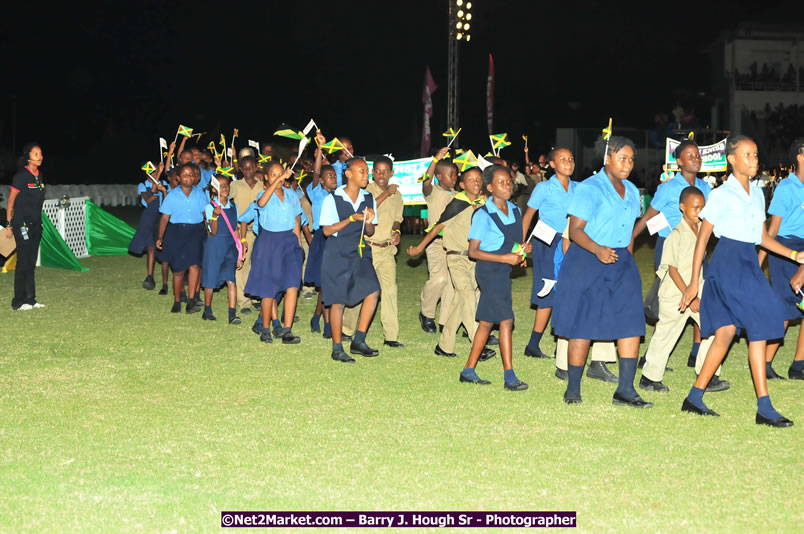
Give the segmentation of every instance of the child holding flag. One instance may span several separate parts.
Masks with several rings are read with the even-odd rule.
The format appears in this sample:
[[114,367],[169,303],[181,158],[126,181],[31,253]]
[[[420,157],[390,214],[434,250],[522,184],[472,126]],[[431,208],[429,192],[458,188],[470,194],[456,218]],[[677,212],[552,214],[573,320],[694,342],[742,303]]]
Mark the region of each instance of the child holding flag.
[[229,324],[240,324],[241,320],[236,315],[236,299],[237,295],[235,271],[243,266],[237,244],[240,238],[234,230],[237,226],[238,209],[234,202],[229,200],[230,179],[222,175],[217,178],[220,191],[215,189],[213,180],[209,187],[211,201],[206,207],[207,230],[209,234],[204,245],[204,249],[201,284],[204,288],[205,305],[202,320],[216,320],[211,308],[213,295],[213,291],[225,283],[227,287],[228,305],[229,303],[228,318]]
[[460,375],[460,381],[483,385],[491,384],[478,376],[475,369],[494,324],[499,323],[501,356],[503,361],[505,390],[524,391],[529,386],[517,378],[512,366],[512,335],[514,316],[512,305],[512,290],[510,276],[512,266],[524,264],[526,254],[531,251],[530,243],[521,244],[522,221],[519,209],[509,201],[513,192],[513,181],[508,169],[500,165],[492,165],[483,170],[483,183],[490,196],[489,200],[474,212],[468,237],[469,241],[468,255],[476,261],[475,273],[481,293],[475,317],[479,324],[473,339],[472,348],[466,364]]
[[319,221],[320,227],[327,238],[324,250],[322,263],[325,267],[322,272],[321,281],[323,304],[330,307],[330,320],[332,327],[332,360],[353,364],[355,360],[345,353],[342,346],[342,320],[344,306],[354,306],[362,301],[362,305],[357,329],[351,343],[350,352],[368,357],[378,356],[379,352],[366,344],[365,337],[378,300],[380,287],[372,262],[371,248],[365,245],[365,237],[371,237],[378,222],[373,195],[363,190],[368,183],[369,170],[366,162],[357,158],[347,160],[344,175],[347,182],[323,200]]
[[285,325],[276,331],[276,336],[282,339],[282,344],[296,344],[300,342],[300,338],[292,333],[292,325],[301,277],[302,253],[300,244],[301,208],[296,194],[290,189],[283,187],[286,179],[292,175],[290,170],[284,170],[280,163],[273,163],[267,166],[265,190],[258,195],[256,205],[259,210],[259,234],[255,242],[252,260],[252,269],[245,288],[246,293],[261,298],[261,314],[262,320],[261,341],[268,343],[273,342],[270,326],[275,301],[284,294]]
[[184,287],[185,273],[189,271],[188,282],[188,296],[186,313],[195,313],[201,311],[201,305],[196,299],[196,289],[199,283],[199,269],[202,261],[203,245],[205,234],[203,225],[204,213],[207,203],[206,195],[199,189],[193,186],[195,175],[195,164],[184,164],[178,168],[180,187],[170,190],[160,208],[161,218],[158,232],[157,249],[162,249],[165,244],[165,255],[173,272],[174,303],[171,312],[176,313],[181,312],[181,294]]
[[[152,179],[148,178],[138,185],[138,191],[143,208],[137,229],[129,245],[129,253],[139,256],[147,251],[146,261],[147,275],[143,282],[143,288],[147,290],[155,290],[154,269],[157,254],[156,254],[155,244],[160,216],[159,208],[167,191],[164,184],[159,180],[164,170],[164,162],[160,162]],[[166,261],[162,261],[162,257],[159,253],[162,273],[163,287],[166,287],[169,267]],[[142,168],[153,167],[149,161]]]

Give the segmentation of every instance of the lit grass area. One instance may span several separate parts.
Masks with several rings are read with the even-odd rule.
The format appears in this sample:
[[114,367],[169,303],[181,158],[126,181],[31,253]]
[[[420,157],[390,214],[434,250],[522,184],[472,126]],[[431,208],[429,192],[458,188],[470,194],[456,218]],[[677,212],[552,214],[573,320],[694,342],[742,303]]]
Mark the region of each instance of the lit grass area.
[[[667,394],[640,392],[656,405],[651,411],[612,406],[613,384],[583,379],[584,404],[568,406],[561,402],[565,384],[554,377],[554,362],[522,357],[532,324],[530,270],[514,279],[515,303],[514,364],[519,377],[531,385],[526,393],[504,391],[500,356],[479,365],[478,374],[494,383],[483,388],[457,382],[470,345],[459,337],[457,360],[433,355],[438,336],[425,334],[418,326],[419,294],[427,274],[425,262],[409,263],[400,255],[398,276],[402,350],[384,347],[378,317],[367,336],[370,345],[381,349],[380,357],[345,365],[330,360],[330,343],[308,330],[314,301],[300,299],[296,332],[303,340],[299,346],[265,345],[249,330],[256,315],[244,316],[242,326],[227,325],[225,295],[218,292],[213,303],[218,322],[204,322],[200,315],[170,314],[171,298],[141,289],[145,261],[131,256],[81,260],[91,270],[85,274],[45,268],[37,269],[38,295],[47,308],[17,313],[9,309],[14,275],[0,275],[3,350],[0,356],[0,528],[9,531],[220,531],[220,510],[578,510],[578,527],[591,531],[795,531],[802,525],[802,382],[787,380],[769,384],[775,407],[798,424],[788,430],[754,425],[755,402],[744,341],[734,346],[721,374],[733,384],[731,390],[704,397],[721,418],[703,418],[679,412],[682,400],[694,380],[694,370],[685,367],[692,333],[689,327],[671,358]],[[645,291],[650,287],[653,250],[644,245],[637,253]],[[785,375],[795,347],[796,327],[777,357],[776,369]],[[542,349],[551,352],[555,343],[545,338]],[[415,239],[406,235],[402,250]]]

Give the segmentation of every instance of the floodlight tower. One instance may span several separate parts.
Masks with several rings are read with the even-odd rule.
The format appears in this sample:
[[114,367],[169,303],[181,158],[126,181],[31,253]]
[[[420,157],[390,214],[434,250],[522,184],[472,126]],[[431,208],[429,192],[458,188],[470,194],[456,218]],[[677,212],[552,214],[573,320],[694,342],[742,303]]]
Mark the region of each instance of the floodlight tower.
[[458,129],[458,46],[461,41],[470,42],[471,36],[472,2],[461,0],[449,0],[449,6],[448,75],[448,92],[447,127]]

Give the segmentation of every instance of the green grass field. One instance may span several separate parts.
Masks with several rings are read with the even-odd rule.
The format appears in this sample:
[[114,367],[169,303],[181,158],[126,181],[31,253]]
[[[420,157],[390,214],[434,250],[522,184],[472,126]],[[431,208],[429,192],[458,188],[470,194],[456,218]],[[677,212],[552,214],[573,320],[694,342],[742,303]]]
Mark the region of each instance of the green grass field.
[[[126,256],[81,260],[91,270],[84,274],[47,268],[37,269],[38,298],[47,308],[15,313],[9,307],[14,275],[1,275],[3,352],[0,356],[0,529],[7,531],[219,531],[221,510],[577,510],[579,527],[586,531],[798,531],[802,524],[802,383],[788,380],[769,384],[775,407],[798,424],[781,430],[754,425],[755,401],[744,340],[733,348],[721,375],[733,383],[730,391],[706,395],[707,404],[722,415],[717,420],[680,413],[681,403],[695,376],[685,364],[692,337],[689,327],[669,363],[676,370],[665,377],[670,394],[641,393],[656,408],[643,411],[611,405],[615,385],[583,379],[584,404],[567,407],[561,400],[565,385],[553,376],[554,363],[522,357],[534,316],[529,308],[530,272],[513,280],[518,324],[514,334],[515,370],[531,388],[522,394],[504,391],[500,356],[479,365],[478,373],[494,385],[478,387],[457,382],[470,344],[459,339],[459,359],[433,356],[437,337],[420,331],[417,319],[419,291],[426,277],[426,264],[399,262],[401,337],[406,349],[383,349],[378,318],[369,333],[368,343],[381,348],[380,357],[345,365],[329,360],[330,343],[308,331],[314,301],[300,300],[296,331],[303,339],[299,346],[263,345],[250,330],[253,314],[239,326],[201,321],[200,315],[169,314],[170,298],[141,289],[145,260]],[[776,369],[784,375],[793,355],[794,331],[777,358]],[[637,254],[647,292],[653,251],[643,246]],[[219,319],[226,317],[225,297],[218,293],[213,306]],[[553,350],[551,339],[542,348]]]

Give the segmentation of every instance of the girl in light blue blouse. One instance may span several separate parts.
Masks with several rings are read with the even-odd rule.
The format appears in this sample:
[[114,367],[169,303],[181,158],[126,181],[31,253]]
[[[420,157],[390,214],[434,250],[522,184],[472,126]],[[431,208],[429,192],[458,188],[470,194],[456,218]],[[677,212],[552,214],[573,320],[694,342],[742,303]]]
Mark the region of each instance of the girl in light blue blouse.
[[536,185],[528,202],[528,207],[523,217],[523,240],[527,240],[527,235],[533,216],[538,212],[539,220],[556,232],[550,245],[538,239],[532,239],[533,255],[533,278],[531,304],[537,307],[531,338],[523,353],[527,356],[541,358],[550,358],[540,350],[539,344],[552,312],[554,302],[555,290],[542,297],[538,295],[544,285],[544,279],[554,280],[555,265],[554,260],[556,250],[567,222],[567,210],[578,182],[570,180],[575,168],[575,161],[572,152],[565,148],[555,148],[548,155],[549,164],[556,172],[549,180]]
[[757,401],[756,423],[785,428],[794,424],[774,409],[769,399],[766,378],[765,353],[767,340],[781,339],[784,335],[783,303],[771,288],[757,261],[756,245],[799,263],[804,262],[804,252],[797,252],[771,238],[765,228],[765,202],[763,192],[749,180],[756,175],[758,167],[757,145],[749,138],[741,135],[731,135],[727,140],[726,154],[732,173],[724,184],[710,193],[709,200],[700,214],[702,221],[696,244],[690,284],[681,297],[680,308],[683,312],[698,295],[698,279],[709,238],[713,232],[719,240],[704,278],[705,282],[700,301],[701,333],[703,337],[715,336],[697,380],[682,405],[682,411],[703,415],[718,416],[701,401],[705,388],[723,360],[738,329],[745,330],[748,341],[748,355]]
[[568,209],[571,244],[561,265],[557,282],[557,292],[552,324],[557,335],[569,339],[568,356],[568,386],[563,398],[568,404],[581,403],[580,383],[591,340],[617,340],[619,359],[618,386],[613,398],[613,404],[642,408],[653,407],[638,395],[633,386],[640,340],[645,332],[641,279],[631,252],[634,223],[640,213],[640,196],[637,187],[627,179],[634,166],[634,145],[628,138],[611,136],[603,169],[577,186]]
[[244,290],[246,294],[261,298],[261,314],[262,320],[261,341],[268,343],[273,341],[270,328],[270,323],[273,313],[274,302],[284,295],[285,325],[274,333],[282,339],[283,344],[296,344],[300,342],[300,338],[291,332],[300,282],[303,257],[300,233],[302,209],[297,195],[293,190],[283,187],[284,183],[293,174],[288,170],[284,170],[280,163],[272,163],[266,170],[266,190],[258,195],[256,203],[259,210],[259,232],[252,254],[252,268]]

